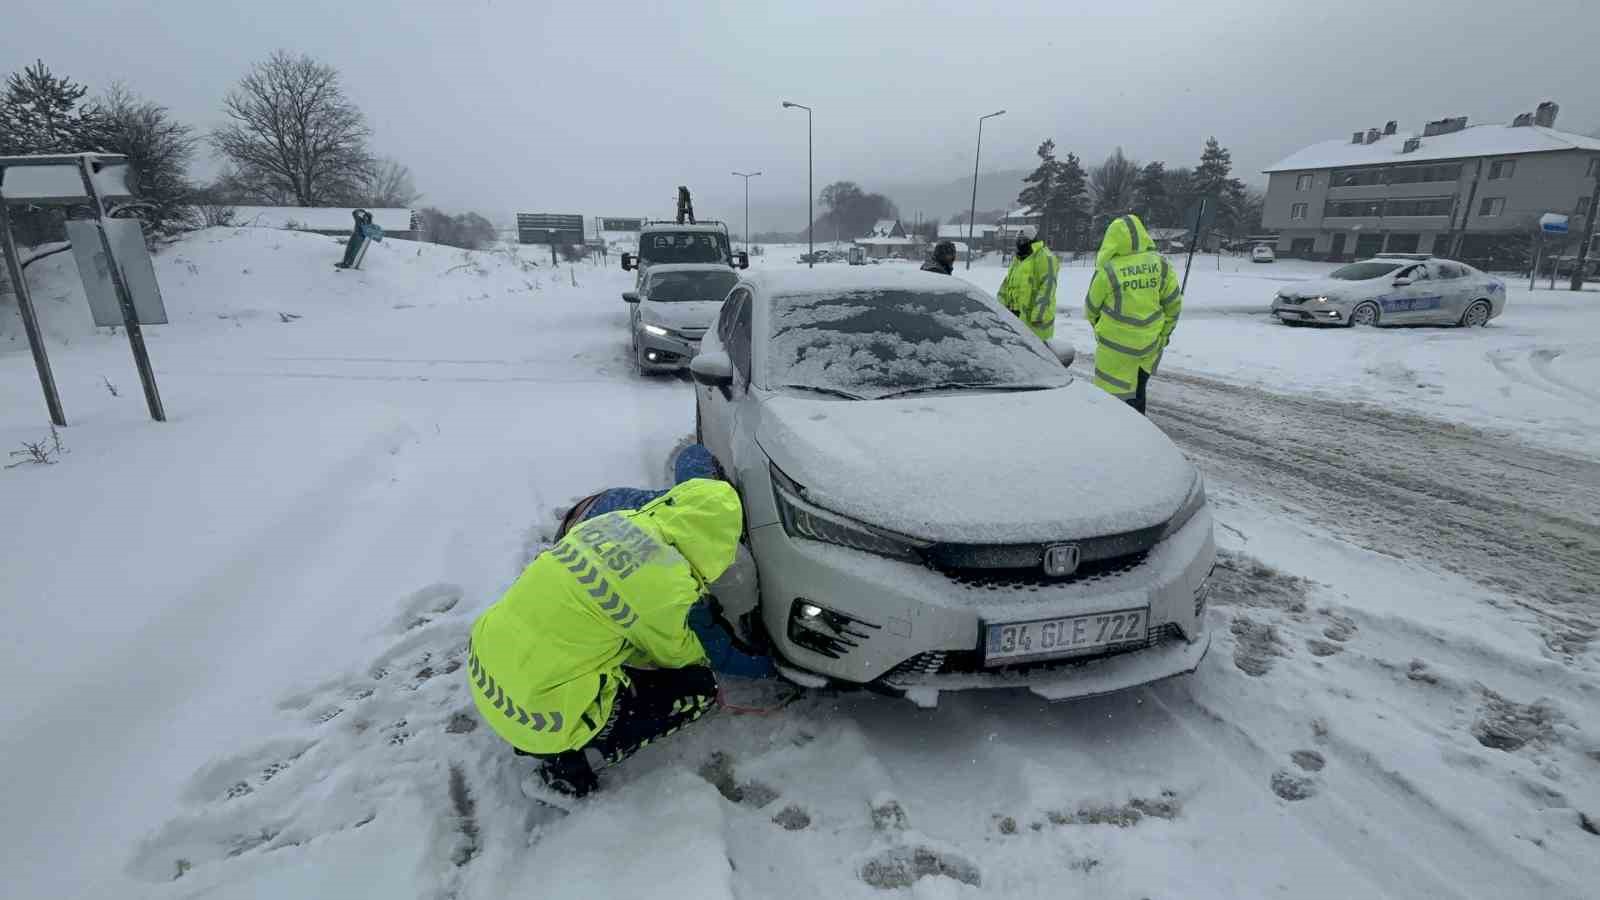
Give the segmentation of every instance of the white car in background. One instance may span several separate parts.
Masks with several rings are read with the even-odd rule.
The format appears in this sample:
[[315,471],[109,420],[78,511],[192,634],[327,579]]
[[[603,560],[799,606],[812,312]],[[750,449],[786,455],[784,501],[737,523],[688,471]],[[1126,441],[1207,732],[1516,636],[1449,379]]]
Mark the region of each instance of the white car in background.
[[693,263],[689,264],[657,264],[642,271],[637,291],[623,292],[623,298],[630,306],[630,330],[635,361],[642,373],[679,371],[685,368],[698,350],[701,337],[716,318],[729,291],[738,279],[737,273],[726,265],[717,263]]
[[1327,278],[1301,282],[1279,290],[1270,310],[1283,324],[1368,325],[1442,324],[1480,327],[1503,312],[1506,299],[1505,283],[1464,263],[1418,254],[1381,254],[1376,258],[1352,263],[1333,271]]
[[957,278],[910,270],[840,268],[748,275],[735,286],[690,368],[697,383],[697,434],[741,493],[760,592],[751,609],[722,609],[747,641],[767,643],[782,663],[815,679],[868,685],[924,701],[945,689],[1022,686],[1052,700],[1100,694],[1194,671],[1210,646],[1203,616],[1207,581],[1215,560],[1212,519],[1200,474],[1158,427],[1062,365],[1072,351],[1044,345],[991,297]]
[[1255,263],[1273,263],[1276,259],[1274,248],[1269,245],[1263,244],[1257,244],[1252,247],[1251,252],[1251,260]]

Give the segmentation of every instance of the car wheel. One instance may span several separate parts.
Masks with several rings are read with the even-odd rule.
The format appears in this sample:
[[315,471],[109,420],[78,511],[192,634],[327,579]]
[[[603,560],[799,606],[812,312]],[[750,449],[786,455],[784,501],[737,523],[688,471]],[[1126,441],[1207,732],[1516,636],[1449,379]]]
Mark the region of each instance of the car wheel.
[[1464,313],[1459,323],[1462,327],[1485,327],[1490,318],[1491,308],[1489,302],[1481,299],[1471,303]]
[[1349,325],[1376,326],[1380,321],[1380,309],[1376,303],[1368,301],[1362,303],[1355,307],[1350,316]]

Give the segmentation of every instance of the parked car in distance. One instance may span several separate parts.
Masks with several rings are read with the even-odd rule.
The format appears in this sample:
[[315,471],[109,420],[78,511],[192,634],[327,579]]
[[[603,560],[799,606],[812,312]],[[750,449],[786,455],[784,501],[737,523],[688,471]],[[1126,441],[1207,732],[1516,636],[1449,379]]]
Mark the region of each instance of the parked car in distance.
[[1271,313],[1284,324],[1353,325],[1381,326],[1419,324],[1482,326],[1503,312],[1506,299],[1505,282],[1463,263],[1422,254],[1381,254],[1375,258],[1351,263],[1331,272],[1327,278],[1301,282],[1279,290],[1271,306]]
[[1257,263],[1270,263],[1275,262],[1276,258],[1274,248],[1269,245],[1263,244],[1257,244],[1252,247],[1250,253],[1252,262]]
[[[1144,417],[1066,368],[1070,347],[1042,343],[989,295],[966,282],[905,267],[840,267],[825,271],[761,272],[740,279],[690,367],[696,384],[696,432],[741,493],[760,592],[748,613],[731,611],[742,639],[771,649],[780,663],[808,678],[866,685],[924,702],[943,690],[1014,686],[1054,700],[1105,693],[1195,671],[1210,645],[1203,608],[1215,556],[1212,519],[1200,473],[1165,434]],[[1018,448],[1073,447],[1021,478],[1013,468],[982,462],[1015,457]]]
[[630,329],[635,361],[641,373],[667,372],[685,369],[698,350],[701,337],[716,318],[729,291],[737,280],[737,273],[723,263],[662,264],[651,265],[642,274],[638,290],[623,293],[623,298],[630,306]]

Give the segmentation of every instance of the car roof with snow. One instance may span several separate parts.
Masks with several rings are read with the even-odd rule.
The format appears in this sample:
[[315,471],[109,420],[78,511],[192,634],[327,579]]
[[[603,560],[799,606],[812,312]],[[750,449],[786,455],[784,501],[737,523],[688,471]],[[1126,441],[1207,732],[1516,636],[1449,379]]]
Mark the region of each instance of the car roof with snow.
[[655,275],[679,272],[731,272],[730,266],[725,262],[703,262],[699,263],[660,263],[649,266],[649,275]]
[[714,223],[708,222],[693,224],[677,224],[670,222],[646,223],[641,229],[641,233],[648,233],[664,231],[673,232],[699,232],[719,234],[726,234],[726,226],[720,222]]
[[832,267],[816,269],[791,269],[769,270],[748,273],[744,280],[765,294],[785,296],[902,290],[926,293],[978,292],[977,288],[965,280],[946,275],[927,272],[909,266],[905,267]]

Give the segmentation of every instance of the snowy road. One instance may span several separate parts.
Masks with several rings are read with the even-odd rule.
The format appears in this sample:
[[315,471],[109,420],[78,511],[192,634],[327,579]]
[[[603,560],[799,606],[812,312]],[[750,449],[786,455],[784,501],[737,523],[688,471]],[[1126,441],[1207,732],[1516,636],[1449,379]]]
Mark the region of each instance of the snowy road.
[[1443,427],[1439,422],[1359,404],[1275,394],[1190,373],[1165,372],[1156,384],[1151,418],[1202,464],[1210,478],[1281,505],[1303,520],[1376,552],[1435,565],[1475,581],[1530,615],[1549,648],[1565,656],[1583,652],[1600,626],[1600,463],[1543,451],[1465,426]]
[[[1588,898],[1600,889],[1600,662],[1594,603],[1600,567],[1600,462],[1462,426],[1376,406],[1383,384],[1349,404],[1290,385],[1269,392],[1253,379],[1329,347],[1314,382],[1373,386],[1372,365],[1344,366],[1351,354],[1379,360],[1414,343],[1452,348],[1430,372],[1497,352],[1580,387],[1587,344],[1564,306],[1475,332],[1307,333],[1236,315],[1195,316],[1182,358],[1152,385],[1152,416],[1206,471],[1223,553],[1208,615],[1213,648],[1196,675],[1109,697],[1052,705],[1024,693],[946,694],[932,711],[868,693],[813,692],[765,715],[725,711],[603,774],[605,790],[562,822],[530,829],[519,783],[531,769],[479,724],[459,672],[469,623],[516,575],[570,500],[606,484],[649,484],[692,423],[692,395],[680,380],[641,380],[627,366],[620,271],[532,271],[512,258],[381,246],[368,273],[327,273],[330,241],[306,236],[223,230],[196,236],[159,260],[176,324],[150,333],[173,423],[146,422],[119,337],[69,329],[72,294],[59,280],[40,289],[62,337],[51,348],[73,420],[59,464],[0,470],[0,505],[24,522],[0,548],[0,588],[10,616],[1,654],[0,788],[18,814],[0,824],[1,868],[19,896],[282,897],[1069,897]],[[25,351],[0,354],[0,443],[39,438],[38,401]],[[1509,431],[1522,387],[1511,386],[1462,414]],[[1588,427],[1588,413],[1549,393],[1563,446]],[[731,683],[732,703],[774,708],[788,688]],[[1553,347],[1563,326],[1580,337],[1537,359],[1516,346]],[[1080,319],[1064,326],[1084,351]]]

